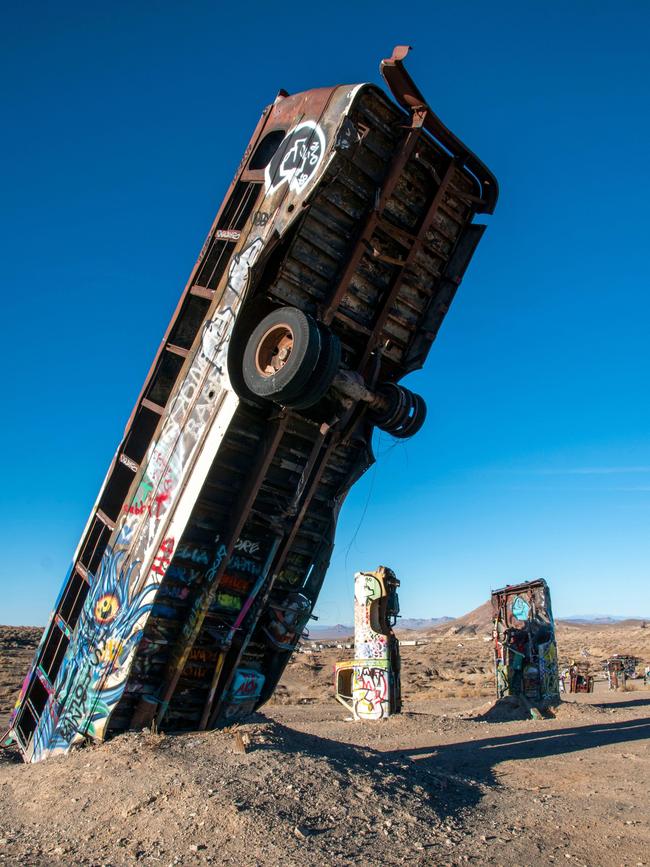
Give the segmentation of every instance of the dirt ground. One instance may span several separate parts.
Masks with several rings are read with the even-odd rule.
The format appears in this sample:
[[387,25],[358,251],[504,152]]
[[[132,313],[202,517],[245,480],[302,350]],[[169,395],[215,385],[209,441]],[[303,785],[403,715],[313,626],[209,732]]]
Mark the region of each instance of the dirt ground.
[[[287,671],[278,700],[237,730],[172,736],[134,733],[29,767],[8,752],[0,753],[0,863],[20,865],[154,865],[235,864],[247,865],[452,864],[537,865],[568,863],[584,865],[649,865],[648,780],[650,776],[650,688],[611,694],[600,681],[594,694],[563,702],[554,719],[487,721],[481,716],[489,706],[489,646],[478,628],[474,637],[443,629],[428,646],[404,649],[405,713],[374,725],[347,721],[345,709],[327,698],[335,649],[310,657],[299,655]],[[561,656],[585,651],[598,656],[610,640],[619,650],[641,651],[646,631],[634,626],[625,630],[570,627],[560,642]],[[10,634],[0,629],[0,709],[5,720],[31,654],[27,635]]]

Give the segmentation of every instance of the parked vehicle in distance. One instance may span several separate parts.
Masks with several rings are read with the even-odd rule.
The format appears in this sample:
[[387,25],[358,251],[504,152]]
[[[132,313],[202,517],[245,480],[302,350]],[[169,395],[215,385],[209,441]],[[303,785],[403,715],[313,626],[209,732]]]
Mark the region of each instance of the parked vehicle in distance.
[[381,69],[395,102],[373,84],[344,85],[279,96],[262,114],[164,336],[81,539],[16,706],[5,742],[15,740],[26,761],[36,761],[85,741],[154,723],[166,730],[204,729],[236,721],[260,706],[270,697],[313,611],[332,553],[337,516],[348,490],[373,462],[371,439],[375,426],[395,437],[410,437],[421,427],[427,410],[421,397],[399,383],[406,374],[421,367],[485,228],[474,217],[493,212],[499,191],[493,174],[435,116],[402,65],[407,49],[399,46]]

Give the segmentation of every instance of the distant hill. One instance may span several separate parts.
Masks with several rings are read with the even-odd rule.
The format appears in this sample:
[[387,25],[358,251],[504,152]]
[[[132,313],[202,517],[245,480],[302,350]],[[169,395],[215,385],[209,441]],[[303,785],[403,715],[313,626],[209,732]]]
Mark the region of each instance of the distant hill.
[[[492,611],[491,602],[489,600],[467,614],[448,622],[444,627],[445,634],[490,634],[492,630]],[[621,616],[599,615],[579,615],[566,618],[556,618],[556,623],[576,627],[606,627],[610,626],[629,627],[640,627],[644,620],[650,624],[650,618],[628,618]]]
[[[322,624],[309,625],[310,640],[328,640],[352,638],[354,634],[354,626],[339,624],[334,625]],[[444,616],[435,618],[399,618],[395,627],[397,632],[410,631],[424,632],[454,621],[451,617]]]
[[333,625],[319,624],[310,624],[308,628],[310,640],[328,640],[352,637],[354,633],[354,627],[340,624]]
[[443,624],[452,622],[453,618],[446,616],[425,619],[421,618],[399,618],[396,625],[396,630],[401,630],[424,631],[438,627]]
[[[491,601],[489,600],[458,619],[445,616],[434,618],[399,618],[395,628],[398,633],[406,631],[424,633],[432,631],[453,635],[489,635],[492,630],[492,612]],[[650,625],[650,618],[626,618],[621,616],[599,615],[576,615],[570,617],[556,618],[556,623],[576,627],[593,627],[622,626],[639,627],[645,619]],[[308,627],[311,640],[331,640],[354,639],[354,625],[342,625],[313,624]]]
[[646,620],[650,621],[650,617],[632,617],[604,615],[573,615],[575,616],[557,618],[559,621],[571,624],[615,625],[624,623],[627,624],[640,623]]
[[443,627],[446,634],[490,634],[492,630],[492,610],[491,601],[489,600],[477,607],[477,608],[462,616],[448,622]]

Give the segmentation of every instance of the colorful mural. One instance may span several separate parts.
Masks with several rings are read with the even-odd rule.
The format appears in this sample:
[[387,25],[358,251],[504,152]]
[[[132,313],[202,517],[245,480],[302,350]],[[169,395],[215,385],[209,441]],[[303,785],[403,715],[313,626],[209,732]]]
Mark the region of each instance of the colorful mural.
[[[423,399],[394,383],[424,361],[448,307],[449,285],[458,286],[485,227],[472,224],[478,213],[491,213],[497,201],[497,181],[472,152],[454,138],[425,103],[405,112],[405,96],[416,91],[403,65],[403,48],[381,66],[394,101],[374,85],[339,86],[280,96],[263,112],[168,326],[100,491],[27,677],[3,742],[16,741],[25,761],[35,761],[83,742],[154,722],[171,730],[212,727],[269,699],[316,603],[330,559],[339,509],[349,488],[373,462],[371,443],[373,425],[403,439],[416,433],[427,415]],[[400,708],[398,645],[390,627],[398,611],[395,574],[382,568],[357,576],[358,660],[344,675],[350,707],[357,718],[381,719]],[[357,278],[371,265],[380,283],[395,290],[369,305]],[[266,333],[252,339],[265,318],[279,315],[284,327],[282,357]],[[407,309],[409,341],[394,341],[390,311]],[[436,257],[438,275],[422,277],[415,263],[419,255]],[[261,344],[282,366],[273,374],[258,364]],[[340,370],[342,342],[357,371],[352,380]],[[363,308],[352,334],[337,313]],[[410,257],[387,255],[409,235]],[[307,260],[313,268],[313,281],[295,280]],[[326,250],[317,240],[324,224],[332,234]],[[396,213],[411,215],[400,230]],[[378,154],[375,135],[385,143]]]
[[355,659],[337,664],[335,671],[335,692],[337,700],[352,712],[355,720],[378,720],[400,711],[401,703],[399,645],[392,628],[399,613],[397,590],[399,582],[391,569],[381,566],[374,572],[359,572],[355,576],[354,610],[355,632]]
[[[78,623],[45,708],[38,721],[32,742],[31,761],[65,750],[86,738],[102,739],[109,715],[122,695],[136,649],[159,586],[174,555],[175,539],[181,536],[196,495],[238,401],[224,374],[224,358],[236,308],[246,282],[240,270],[250,268],[256,256],[246,253],[233,258],[220,309],[208,326],[219,320],[219,327],[207,327],[191,362],[175,393],[158,435],[150,445],[132,497],[123,510],[104,553],[96,575],[89,574],[90,588]],[[224,546],[215,546],[217,559]],[[191,471],[193,485],[186,484]]]
[[521,696],[538,704],[550,704],[559,701],[559,677],[557,651],[549,587],[542,579],[508,587],[492,592],[494,655],[495,674],[497,698],[511,695]]

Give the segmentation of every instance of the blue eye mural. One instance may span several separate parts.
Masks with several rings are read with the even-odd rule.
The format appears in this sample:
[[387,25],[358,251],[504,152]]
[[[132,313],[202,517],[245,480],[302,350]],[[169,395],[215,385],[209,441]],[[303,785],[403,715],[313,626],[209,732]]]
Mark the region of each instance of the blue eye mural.
[[[97,577],[84,606],[79,625],[56,681],[54,692],[40,721],[35,737],[35,756],[40,756],[44,744],[46,752],[69,748],[70,744],[87,736],[101,737],[108,717],[122,695],[126,682],[127,662],[141,640],[146,616],[152,607],[158,583],[140,581],[140,561],[129,561],[129,540],[131,532],[126,526],[117,538],[115,546],[105,551]],[[64,713],[59,717],[57,707],[65,707]]]

